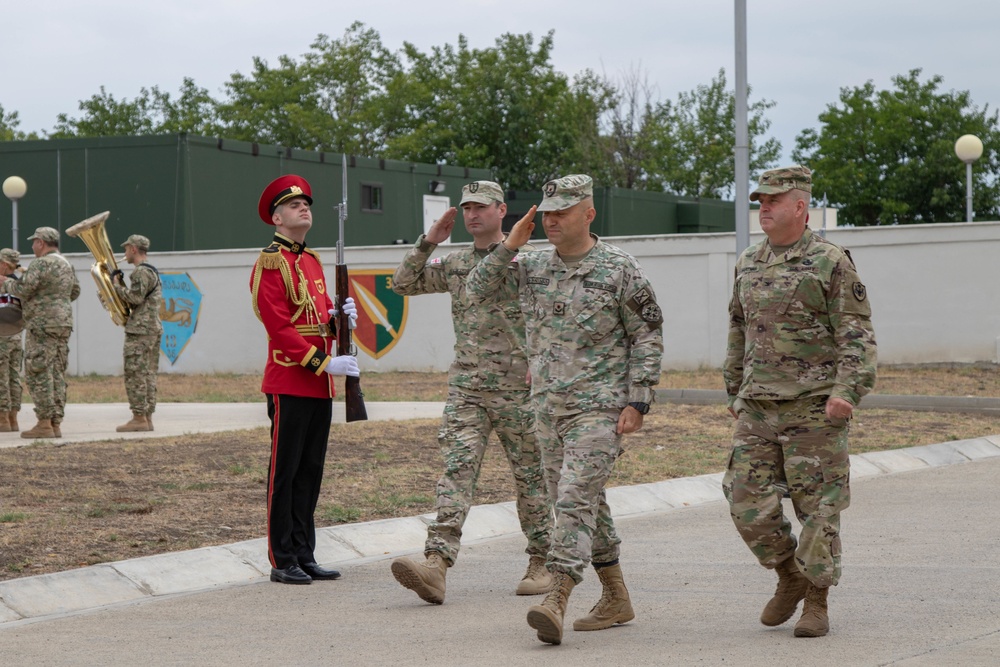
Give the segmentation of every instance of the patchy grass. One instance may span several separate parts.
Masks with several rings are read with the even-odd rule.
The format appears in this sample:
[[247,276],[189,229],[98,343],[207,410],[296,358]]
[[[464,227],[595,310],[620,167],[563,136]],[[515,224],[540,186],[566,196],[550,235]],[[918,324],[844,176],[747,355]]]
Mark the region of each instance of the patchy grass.
[[[245,431],[58,445],[48,441],[0,452],[0,580],[64,570],[91,564],[259,538],[265,534],[265,499],[269,438],[266,428]],[[433,512],[435,486],[443,468],[437,440],[438,419],[333,425],[317,520],[321,526]],[[642,430],[627,437],[610,485],[628,485],[722,471],[728,454],[733,421],[723,406],[657,405],[647,418]],[[1000,418],[965,414],[902,412],[863,409],[856,412],[851,435],[852,453],[888,449],[1000,434]],[[1000,396],[996,367],[887,368],[888,393],[904,393],[903,387],[932,389],[935,394]],[[364,380],[368,400],[445,400],[445,374],[371,374]],[[513,500],[514,494],[509,467],[498,445],[488,449],[476,493],[477,504]],[[665,385],[687,388],[722,388],[717,370],[664,375]],[[111,393],[120,378],[71,378],[71,386],[93,398]],[[177,393],[183,385],[193,392],[216,382],[203,376],[167,376],[177,400],[197,400]],[[256,383],[243,376],[222,376],[235,395],[259,400]]]

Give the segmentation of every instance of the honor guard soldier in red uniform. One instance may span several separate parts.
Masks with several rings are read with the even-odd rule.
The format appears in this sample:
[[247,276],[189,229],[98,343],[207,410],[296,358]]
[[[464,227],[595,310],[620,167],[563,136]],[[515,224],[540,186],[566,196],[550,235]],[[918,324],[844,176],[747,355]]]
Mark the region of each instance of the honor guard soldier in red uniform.
[[[316,562],[314,513],[319,495],[332,415],[333,375],[360,376],[355,357],[335,354],[335,313],[318,254],[306,246],[305,237],[312,225],[312,191],[307,181],[296,175],[285,175],[268,184],[261,196],[257,210],[262,220],[276,228],[272,243],[262,250],[253,270],[250,285],[254,310],[268,335],[268,353],[261,390],[266,394],[271,428],[271,451],[268,475],[267,506],[268,548],[272,582],[307,585],[314,579],[339,579],[340,572],[320,567]],[[347,298],[343,307],[353,326],[357,316],[353,299]]]

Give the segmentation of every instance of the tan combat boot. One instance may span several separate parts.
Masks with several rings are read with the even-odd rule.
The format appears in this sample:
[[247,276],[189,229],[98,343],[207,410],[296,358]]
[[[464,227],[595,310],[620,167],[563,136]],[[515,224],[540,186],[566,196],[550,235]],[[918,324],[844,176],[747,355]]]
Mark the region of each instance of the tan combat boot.
[[806,591],[809,583],[798,567],[793,556],[787,559],[774,568],[778,575],[779,579],[774,596],[769,601],[760,615],[760,622],[767,626],[777,626],[787,621],[795,612],[798,604],[806,595]]
[[0,413],[0,416],[4,417],[0,421],[0,432],[10,432],[17,429],[12,429],[10,423],[10,415],[15,414],[9,411]]
[[8,413],[8,420],[11,432],[16,432],[20,430],[17,417],[19,411],[13,410]]
[[148,428],[148,431],[154,431],[153,424],[151,417],[151,414],[145,416]]
[[116,432],[142,432],[150,430],[146,418],[142,415],[134,412],[132,419],[128,422],[117,427]]
[[447,563],[439,552],[430,552],[423,563],[418,563],[406,557],[396,558],[391,565],[391,570],[396,580],[406,588],[414,591],[421,599],[434,604],[442,604],[445,597],[445,583]]
[[538,639],[543,642],[556,645],[561,643],[563,632],[563,622],[570,594],[577,583],[567,574],[558,570],[554,575],[554,586],[540,605],[533,605],[528,609],[527,620],[529,626],[536,630]]
[[61,422],[55,419],[51,420],[54,437],[58,438],[62,437],[61,426]]
[[546,566],[544,557],[536,556],[530,557],[526,573],[520,582],[516,590],[516,595],[538,595],[548,593],[552,588],[554,584],[554,578]]
[[619,563],[608,567],[595,568],[603,587],[602,594],[599,600],[587,616],[574,621],[573,627],[574,631],[585,631],[602,630],[610,627],[615,624],[628,622],[635,617],[628,592],[623,580],[623,577]]
[[806,593],[802,616],[796,624],[794,630],[794,637],[821,637],[826,635],[829,630],[827,599],[829,588],[820,588],[810,584]]
[[21,437],[30,439],[33,438],[51,438],[55,437],[55,434],[52,423],[50,419],[39,419],[35,427],[27,431],[21,432]]

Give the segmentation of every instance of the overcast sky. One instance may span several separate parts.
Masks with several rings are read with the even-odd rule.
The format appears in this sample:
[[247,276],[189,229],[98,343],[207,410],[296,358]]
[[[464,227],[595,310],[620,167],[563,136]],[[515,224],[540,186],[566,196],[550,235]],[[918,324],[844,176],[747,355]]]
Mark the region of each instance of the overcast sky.
[[[287,3],[259,0],[166,0],[159,2],[107,0],[37,0],[4,3],[0,58],[0,103],[6,112],[18,111],[22,132],[52,130],[60,112],[79,118],[78,102],[99,92],[101,86],[117,98],[133,98],[142,87],[157,86],[175,96],[185,76],[219,99],[232,72],[249,73],[254,55],[275,64],[278,55],[301,56],[320,32],[338,38],[353,21],[360,20],[379,33],[385,46],[396,52],[406,40],[426,52],[432,45],[455,44],[462,33],[475,48],[489,47],[505,32],[542,34],[555,29],[554,67],[570,75],[588,68],[614,77],[634,67],[643,70],[664,100],[708,82],[724,67],[730,87],[734,84],[734,0],[610,0],[468,0],[449,2],[430,0],[299,0]],[[748,77],[753,90],[751,100],[768,99],[777,103],[768,113],[772,135],[783,144],[783,161],[788,161],[797,134],[807,127],[818,127],[817,114],[838,99],[839,90],[873,80],[878,88],[890,88],[892,76],[922,67],[924,76],[942,75],[944,90],[969,90],[977,106],[1000,106],[998,39],[1000,35],[1000,3],[995,0],[845,0],[829,1],[748,0]]]

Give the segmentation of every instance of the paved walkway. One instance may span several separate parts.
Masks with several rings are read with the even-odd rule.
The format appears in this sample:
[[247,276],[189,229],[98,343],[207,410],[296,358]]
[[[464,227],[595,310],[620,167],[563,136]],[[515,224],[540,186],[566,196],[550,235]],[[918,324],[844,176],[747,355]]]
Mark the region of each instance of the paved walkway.
[[[343,570],[343,580],[298,587],[268,583],[264,539],[95,566],[0,583],[0,662],[6,665],[119,664],[286,664],[589,665],[630,664],[995,665],[1000,654],[1000,528],[994,518],[1000,514],[1000,435],[986,438],[852,456],[853,505],[844,516],[845,577],[831,594],[832,634],[820,640],[793,639],[790,623],[772,630],[755,620],[773,588],[773,574],[757,566],[731,526],[718,474],[608,490],[624,541],[622,563],[638,616],[632,623],[594,634],[568,631],[560,648],[540,644],[523,620],[527,606],[539,600],[512,595],[526,562],[513,503],[475,507],[467,521],[461,558],[450,571],[445,605],[427,605],[393,581],[387,559],[422,550],[428,515],[321,529],[317,554],[322,563]],[[583,616],[600,594],[596,577],[590,576],[573,592],[569,617]],[[438,416],[439,405],[411,408],[410,416]],[[382,413],[370,405],[370,415],[407,415],[401,403]],[[170,431],[168,413],[163,409],[156,434]],[[208,405],[216,419],[229,408]],[[190,420],[179,432],[198,431]]]

